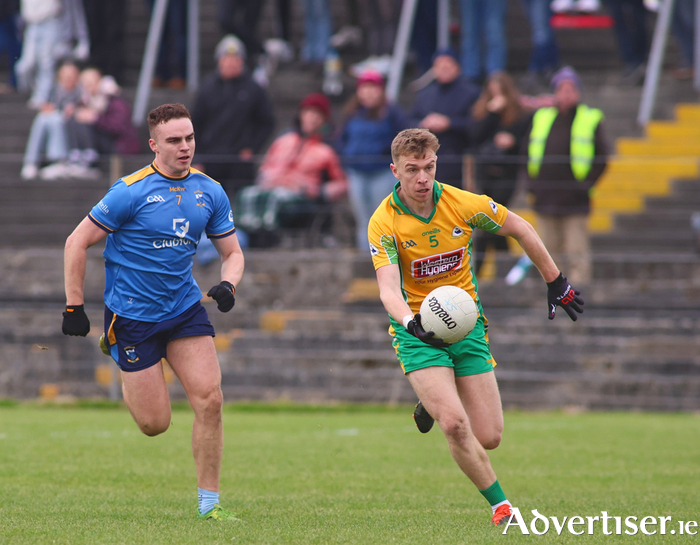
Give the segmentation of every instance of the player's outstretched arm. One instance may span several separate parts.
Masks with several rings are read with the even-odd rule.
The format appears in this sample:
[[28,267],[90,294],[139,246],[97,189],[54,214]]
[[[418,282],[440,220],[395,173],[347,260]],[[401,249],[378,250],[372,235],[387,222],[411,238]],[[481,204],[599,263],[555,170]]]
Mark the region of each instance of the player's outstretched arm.
[[414,316],[410,308],[403,298],[400,288],[400,277],[399,266],[395,264],[390,264],[379,268],[376,272],[380,293],[380,298],[385,308],[392,318],[403,325],[408,332],[427,344],[438,347],[444,347],[449,346],[440,339],[436,337],[434,331],[427,332],[423,329],[420,318],[420,313]]
[[505,221],[498,234],[504,236],[511,236],[516,239],[541,274],[548,286],[548,302],[549,320],[554,319],[557,306],[562,307],[573,322],[577,320],[577,313],[583,313],[584,302],[579,291],[574,289],[560,271],[531,224],[510,210]]
[[211,239],[215,246],[221,257],[222,263],[221,276],[222,280],[220,284],[211,288],[207,294],[217,302],[217,308],[222,312],[227,312],[231,310],[235,303],[235,287],[240,281],[242,277],[244,269],[244,257],[236,235],[233,235],[219,239]]
[[64,277],[66,297],[66,309],[63,314],[63,324],[62,328],[64,335],[85,336],[89,333],[90,327],[89,319],[84,311],[84,301],[83,292],[86,262],[86,249],[107,237],[108,233],[98,227],[86,217],[76,228],[66,241],[64,253]]

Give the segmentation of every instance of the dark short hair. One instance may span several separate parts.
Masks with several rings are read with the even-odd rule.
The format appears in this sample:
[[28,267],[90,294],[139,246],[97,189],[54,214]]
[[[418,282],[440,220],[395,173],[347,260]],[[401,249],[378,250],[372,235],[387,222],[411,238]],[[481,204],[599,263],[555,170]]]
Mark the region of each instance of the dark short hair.
[[436,136],[427,129],[413,128],[404,130],[397,134],[392,143],[391,148],[392,161],[397,164],[399,157],[406,156],[414,156],[422,158],[426,156],[427,152],[431,152],[436,154],[440,146],[439,142]]
[[174,119],[186,118],[191,120],[191,116],[187,108],[183,104],[177,103],[172,104],[164,104],[150,111],[148,117],[148,121],[149,133],[152,139],[155,127]]

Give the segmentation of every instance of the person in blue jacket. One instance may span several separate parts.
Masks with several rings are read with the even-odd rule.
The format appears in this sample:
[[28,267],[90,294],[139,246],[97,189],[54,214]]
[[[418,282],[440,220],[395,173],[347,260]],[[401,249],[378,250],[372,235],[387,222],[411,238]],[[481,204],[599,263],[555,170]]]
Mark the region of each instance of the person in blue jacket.
[[349,182],[349,194],[356,222],[356,239],[358,248],[367,248],[367,228],[371,215],[385,197],[392,192],[396,181],[388,166],[391,162],[391,144],[396,134],[407,127],[407,118],[401,107],[388,101],[385,91],[385,80],[381,73],[373,70],[366,70],[358,76],[356,93],[348,102],[344,108],[344,122],[341,126],[338,145],[340,153]]
[[438,48],[434,56],[432,69],[435,80],[417,94],[416,101],[410,117],[411,126],[428,129],[440,139],[440,182],[462,188],[462,155],[469,145],[469,129],[471,122],[471,110],[481,91],[479,87],[469,81],[462,73],[457,54],[452,47]]

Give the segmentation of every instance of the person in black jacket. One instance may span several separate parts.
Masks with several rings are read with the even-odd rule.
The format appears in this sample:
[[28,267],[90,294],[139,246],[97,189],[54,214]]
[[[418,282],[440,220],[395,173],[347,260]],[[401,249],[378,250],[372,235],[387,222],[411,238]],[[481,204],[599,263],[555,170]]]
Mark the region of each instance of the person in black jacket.
[[253,183],[255,175],[254,156],[260,152],[274,129],[274,119],[272,105],[265,90],[257,84],[245,70],[246,46],[234,35],[226,35],[216,47],[217,71],[207,76],[203,81],[197,93],[192,111],[192,120],[197,133],[198,152],[201,163],[197,167],[221,182],[230,197],[242,187]]
[[[470,142],[477,157],[476,176],[480,192],[489,196],[496,202],[508,206],[516,187],[520,163],[518,154],[524,140],[531,116],[524,111],[521,105],[519,92],[510,76],[504,72],[496,72],[489,77],[479,98],[472,108],[472,123],[470,127]],[[484,231],[480,233],[475,242],[475,269],[478,273],[488,247],[492,247],[495,251],[508,251],[507,238]]]
[[587,220],[591,208],[590,193],[607,166],[608,147],[604,127],[604,115],[600,110],[581,103],[581,79],[571,67],[563,67],[552,78],[551,87],[554,94],[555,106],[537,109],[527,130],[528,140],[523,143],[522,153],[527,156],[528,189],[533,200],[533,207],[537,215],[537,230],[548,249],[561,260],[568,261],[569,278],[576,285],[585,285],[592,280],[592,265]]
[[479,88],[462,75],[457,53],[450,47],[443,47],[436,51],[433,62],[433,70],[435,81],[419,92],[416,98],[416,102],[410,116],[411,126],[426,128],[438,136],[440,141],[440,182],[462,188],[462,162],[461,157],[468,145],[468,127],[470,120],[472,106],[479,96]]

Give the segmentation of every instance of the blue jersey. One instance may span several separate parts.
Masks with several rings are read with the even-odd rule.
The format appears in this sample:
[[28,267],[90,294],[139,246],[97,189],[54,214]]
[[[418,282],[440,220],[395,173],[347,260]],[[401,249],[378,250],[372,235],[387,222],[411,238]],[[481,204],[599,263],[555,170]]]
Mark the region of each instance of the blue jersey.
[[106,306],[118,316],[140,321],[157,322],[175,317],[201,299],[202,293],[192,275],[193,256],[203,231],[210,238],[222,238],[236,233],[229,199],[220,184],[193,168],[184,178],[170,178],[158,171],[153,164],[138,171],[117,181],[103,198],[91,211],[88,217],[99,227],[109,233],[103,255],[106,261],[106,284],[104,298]]

